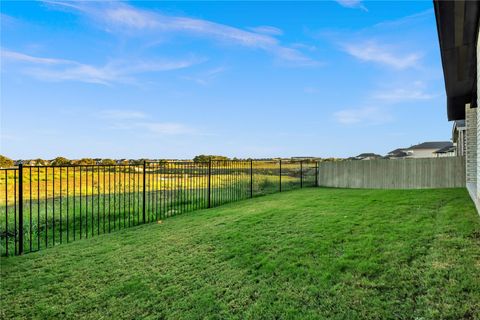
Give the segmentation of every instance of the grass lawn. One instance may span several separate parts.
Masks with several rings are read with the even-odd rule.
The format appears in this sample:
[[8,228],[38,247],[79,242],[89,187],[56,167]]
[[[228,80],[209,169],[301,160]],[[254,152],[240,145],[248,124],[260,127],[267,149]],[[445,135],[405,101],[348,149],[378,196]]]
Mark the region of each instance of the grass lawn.
[[480,319],[480,219],[464,189],[417,190],[356,190],[312,188],[276,194],[230,204],[218,208],[193,212],[167,219],[161,224],[144,225],[18,257],[1,258],[0,318],[79,319],[156,319],[239,318],[408,319]]

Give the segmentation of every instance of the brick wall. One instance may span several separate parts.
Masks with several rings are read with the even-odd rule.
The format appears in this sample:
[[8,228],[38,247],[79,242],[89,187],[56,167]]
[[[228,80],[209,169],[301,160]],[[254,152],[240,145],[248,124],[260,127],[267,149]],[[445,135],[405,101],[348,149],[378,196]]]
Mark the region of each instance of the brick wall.
[[[476,54],[477,56],[477,113],[476,132],[477,134],[477,153],[480,148],[480,93],[480,89],[479,91],[480,85],[480,26],[479,31],[477,38]],[[479,205],[480,203],[480,160],[477,155],[476,178],[476,200],[476,204]]]
[[470,108],[470,104],[467,104],[466,107],[466,168],[466,179],[467,187],[473,186],[476,190],[477,182],[477,130],[477,112],[476,108]]

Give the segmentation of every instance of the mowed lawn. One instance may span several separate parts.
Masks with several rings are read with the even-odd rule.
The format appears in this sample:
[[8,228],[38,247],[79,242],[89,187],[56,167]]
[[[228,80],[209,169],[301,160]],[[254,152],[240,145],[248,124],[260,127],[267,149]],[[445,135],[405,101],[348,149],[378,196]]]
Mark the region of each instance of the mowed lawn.
[[266,196],[169,218],[160,224],[144,225],[18,257],[1,258],[1,318],[74,319],[224,319],[228,318],[273,319],[480,319],[480,219],[464,189],[417,190],[356,190],[311,188]]

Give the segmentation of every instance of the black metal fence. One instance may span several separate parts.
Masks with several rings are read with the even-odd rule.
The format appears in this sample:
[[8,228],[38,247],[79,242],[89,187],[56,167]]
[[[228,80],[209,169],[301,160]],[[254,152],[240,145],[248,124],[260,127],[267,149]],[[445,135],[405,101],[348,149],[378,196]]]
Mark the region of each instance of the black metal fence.
[[317,185],[318,167],[317,162],[285,161],[242,161],[227,160],[197,163],[189,161],[163,162],[146,162],[140,165],[86,165],[64,166],[20,166],[16,168],[0,169],[0,225],[1,255],[5,256],[36,251],[49,247],[137,225],[161,220],[167,217],[191,211],[218,206],[227,203],[261,195]]

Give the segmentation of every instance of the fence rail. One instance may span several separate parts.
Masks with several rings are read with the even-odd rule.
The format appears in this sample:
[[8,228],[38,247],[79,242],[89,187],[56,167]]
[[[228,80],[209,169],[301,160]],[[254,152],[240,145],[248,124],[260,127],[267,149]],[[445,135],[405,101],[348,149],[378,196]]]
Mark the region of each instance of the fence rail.
[[36,251],[57,245],[163,219],[172,216],[195,210],[214,207],[227,203],[270,193],[317,185],[318,167],[317,162],[287,161],[245,161],[224,160],[197,163],[189,161],[163,162],[148,162],[138,165],[86,165],[64,166],[20,166],[16,168],[0,169],[0,225],[1,255],[5,256]]

